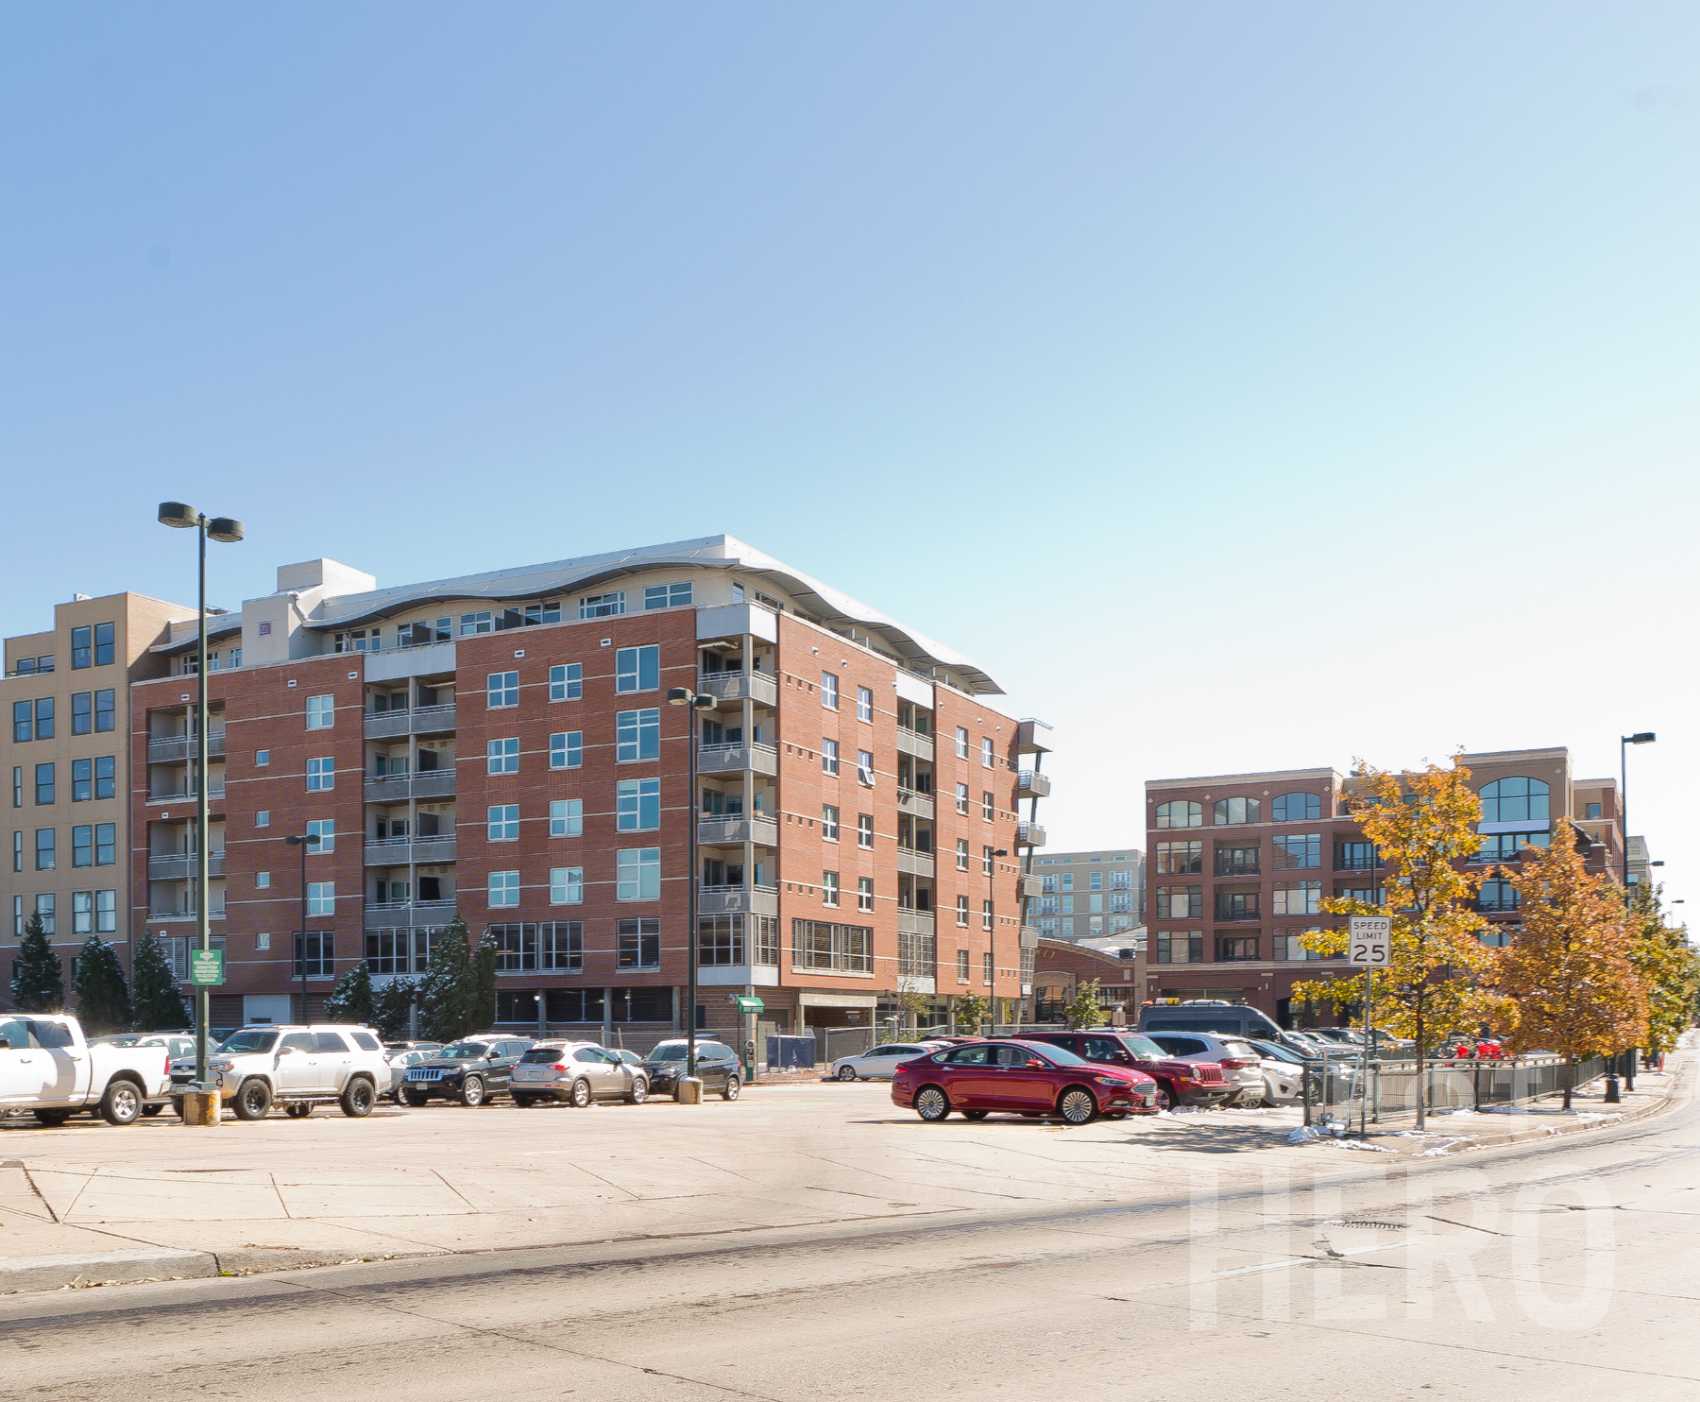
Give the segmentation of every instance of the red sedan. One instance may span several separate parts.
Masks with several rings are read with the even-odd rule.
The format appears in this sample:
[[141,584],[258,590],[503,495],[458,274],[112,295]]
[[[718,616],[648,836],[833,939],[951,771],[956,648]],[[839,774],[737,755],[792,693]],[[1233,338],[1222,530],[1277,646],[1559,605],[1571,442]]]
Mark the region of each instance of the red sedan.
[[894,1104],[915,1110],[923,1120],[937,1123],[956,1110],[972,1121],[983,1119],[994,1110],[1036,1117],[1054,1115],[1071,1125],[1085,1125],[1101,1114],[1116,1118],[1155,1107],[1156,1087],[1154,1079],[1136,1070],[1090,1064],[1066,1049],[1018,1039],[961,1044],[898,1066],[894,1073],[891,1093]]

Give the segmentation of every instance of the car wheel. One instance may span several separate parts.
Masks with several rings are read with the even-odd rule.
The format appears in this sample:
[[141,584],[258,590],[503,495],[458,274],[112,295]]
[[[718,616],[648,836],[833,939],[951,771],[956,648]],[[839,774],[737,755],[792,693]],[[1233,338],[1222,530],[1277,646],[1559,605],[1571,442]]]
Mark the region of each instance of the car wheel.
[[41,1124],[54,1127],[62,1126],[66,1123],[72,1113],[68,1110],[56,1109],[38,1109],[33,1112],[35,1117]]
[[363,1077],[357,1077],[347,1084],[339,1099],[340,1107],[345,1116],[352,1118],[361,1118],[370,1114],[376,1099],[372,1083]]
[[469,1107],[475,1107],[484,1103],[486,1097],[484,1082],[480,1077],[470,1075],[464,1078],[459,1097],[462,1104]]
[[242,1083],[234,1100],[233,1109],[238,1119],[249,1121],[263,1120],[269,1111],[272,1101],[272,1090],[266,1083],[256,1078],[250,1078]]
[[982,1121],[986,1119],[989,1113],[987,1110],[967,1110],[962,1112],[965,1119],[972,1121]]
[[1082,1087],[1075,1086],[1065,1089],[1059,1097],[1057,1105],[1057,1114],[1068,1125],[1081,1126],[1090,1123],[1097,1115],[1097,1106],[1091,1092]]
[[853,1067],[849,1065],[844,1065],[839,1068],[836,1074],[836,1078],[840,1081],[845,1082],[852,1082],[858,1079],[857,1075]]
[[303,1119],[311,1115],[313,1107],[310,1102],[288,1103],[284,1108],[284,1113],[290,1118]]
[[593,1097],[589,1082],[581,1078],[574,1081],[570,1090],[570,1103],[576,1108],[584,1108],[590,1105]]
[[421,1108],[427,1104],[429,1097],[425,1092],[411,1089],[403,1092],[403,1097],[407,1105],[414,1108]]
[[140,1117],[144,1102],[141,1090],[134,1082],[127,1080],[112,1080],[108,1085],[100,1103],[99,1112],[109,1125],[120,1126],[129,1125]]
[[142,1111],[143,1116],[149,1118],[155,1117],[163,1111],[164,1107],[163,1103],[157,1103],[145,1104]]
[[723,1100],[730,1102],[738,1099],[741,1089],[741,1082],[739,1076],[735,1075],[729,1075],[722,1091]]
[[1169,1089],[1159,1082],[1155,1094],[1155,1105],[1158,1110],[1164,1112],[1170,1111],[1174,1108],[1175,1100]]
[[627,1104],[643,1104],[647,1098],[648,1090],[647,1082],[644,1077],[639,1076],[634,1079],[632,1087],[626,1096]]
[[924,1121],[931,1123],[943,1121],[950,1114],[951,1108],[949,1098],[943,1089],[937,1086],[929,1085],[921,1088],[916,1094],[913,1105],[919,1117]]

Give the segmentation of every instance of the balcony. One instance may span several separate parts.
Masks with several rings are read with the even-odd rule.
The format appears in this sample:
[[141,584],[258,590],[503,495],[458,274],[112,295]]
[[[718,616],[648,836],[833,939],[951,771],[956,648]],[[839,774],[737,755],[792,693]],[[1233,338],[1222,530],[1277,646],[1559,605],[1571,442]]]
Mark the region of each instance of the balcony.
[[704,774],[729,773],[751,771],[769,776],[777,776],[778,764],[777,751],[774,746],[760,743],[748,743],[699,744],[698,757],[698,772]]
[[747,699],[771,706],[777,704],[777,684],[774,678],[764,673],[735,671],[731,672],[699,672],[698,691],[726,702],[738,702]]
[[405,902],[365,902],[362,927],[367,930],[406,928],[429,928],[447,925],[456,917],[456,901],[452,898],[445,900]]
[[403,737],[409,735],[451,733],[455,728],[456,708],[453,703],[397,711],[369,712],[364,716],[364,734],[367,739],[382,739]]
[[1018,796],[1024,798],[1042,798],[1050,796],[1052,789],[1051,777],[1035,770],[1024,769],[1018,772]]
[[934,800],[931,794],[899,786],[897,790],[897,812],[913,817],[928,820],[934,819],[935,814]]
[[707,815],[698,819],[698,843],[705,845],[730,846],[750,842],[776,847],[778,839],[778,825],[773,818],[758,814],[753,816],[735,815]]
[[[197,854],[189,852],[150,854],[148,865],[148,876],[150,880],[187,880],[196,876]],[[224,851],[209,852],[209,877],[220,877],[224,875]]]
[[899,752],[924,761],[932,762],[934,758],[934,741],[932,736],[906,727],[898,726],[896,733],[897,748]]
[[[165,790],[151,790],[147,793],[146,802],[150,804],[180,802],[194,802],[197,796],[195,790],[184,787]],[[208,786],[208,801],[224,798],[225,786],[221,780]]]
[[410,797],[418,798],[439,797],[453,794],[455,790],[455,771],[451,765],[436,769],[368,776],[364,783],[364,796],[366,802],[391,802],[404,801]]
[[1022,821],[1017,824],[1017,841],[1019,845],[1031,847],[1041,847],[1046,845],[1047,837],[1045,828],[1036,822]]
[[364,861],[366,866],[417,865],[455,861],[456,839],[453,834],[416,837],[403,837],[369,840],[364,845]]
[[920,877],[932,878],[935,874],[935,860],[932,852],[899,846],[896,855],[898,872]]
[[[172,905],[161,906],[157,908],[150,906],[147,918],[150,922],[158,922],[163,923],[196,921],[199,911],[192,905]],[[217,904],[210,908],[209,921],[222,921],[225,917],[225,908],[223,904]]]
[[913,935],[930,937],[935,934],[935,914],[931,911],[900,908],[898,914],[898,931],[900,935]]
[[[149,737],[147,759],[151,762],[184,761],[194,756],[198,749],[198,736],[192,733]],[[215,727],[208,731],[208,757],[222,757],[225,752],[225,731],[223,727]]]
[[704,885],[698,891],[698,915],[714,915],[744,913],[778,915],[778,890],[774,886]]
[[1213,923],[1256,922],[1263,918],[1259,907],[1244,908],[1219,907],[1215,911]]
[[1053,738],[1052,728],[1048,723],[1035,719],[1023,719],[1018,724],[1016,749],[1018,753],[1048,753],[1052,750]]
[[1038,898],[1044,894],[1044,878],[1039,875],[1029,875],[1021,876],[1019,883],[1019,895],[1024,898]]

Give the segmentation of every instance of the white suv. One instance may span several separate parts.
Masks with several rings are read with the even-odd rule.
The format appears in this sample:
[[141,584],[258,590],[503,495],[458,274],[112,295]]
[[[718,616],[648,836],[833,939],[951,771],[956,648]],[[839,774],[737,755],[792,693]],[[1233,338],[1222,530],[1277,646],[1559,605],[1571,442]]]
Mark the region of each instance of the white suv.
[[[370,1028],[346,1025],[267,1025],[246,1027],[230,1035],[208,1059],[209,1072],[239,1120],[262,1120],[274,1103],[281,1103],[290,1117],[307,1117],[315,1104],[337,1101],[345,1115],[358,1118],[369,1114],[380,1092],[389,1090],[391,1076],[379,1037]],[[173,1081],[190,1081],[195,1071],[192,1057],[173,1065]]]

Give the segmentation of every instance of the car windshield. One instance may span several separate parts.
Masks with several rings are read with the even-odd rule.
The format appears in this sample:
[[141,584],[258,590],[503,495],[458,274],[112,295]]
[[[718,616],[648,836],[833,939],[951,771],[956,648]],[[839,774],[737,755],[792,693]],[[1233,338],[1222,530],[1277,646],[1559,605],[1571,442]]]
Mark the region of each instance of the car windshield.
[[1163,1058],[1165,1054],[1162,1048],[1149,1037],[1136,1034],[1124,1034],[1121,1039],[1124,1045],[1136,1058]]
[[1303,1064],[1304,1059],[1301,1055],[1287,1048],[1272,1043],[1261,1041],[1254,1041],[1250,1044],[1264,1057],[1288,1062]]
[[563,1053],[563,1049],[559,1047],[538,1046],[532,1048],[525,1052],[521,1058],[522,1062],[532,1064],[550,1064],[557,1060]]
[[668,1042],[656,1046],[649,1054],[648,1059],[652,1061],[681,1061],[686,1059],[687,1053],[686,1043],[680,1042]]
[[234,1033],[225,1040],[218,1050],[231,1053],[262,1053],[271,1051],[276,1043],[278,1034],[274,1031],[259,1029],[243,1029]]
[[1229,1057],[1240,1059],[1257,1057],[1257,1053],[1253,1047],[1245,1041],[1233,1040],[1224,1040],[1222,1044]]
[[1044,1054],[1060,1065],[1088,1065],[1085,1060],[1068,1049],[1046,1043],[1042,1049]]
[[459,1042],[444,1048],[434,1055],[450,1059],[480,1059],[486,1056],[489,1049],[487,1044],[475,1042]]

